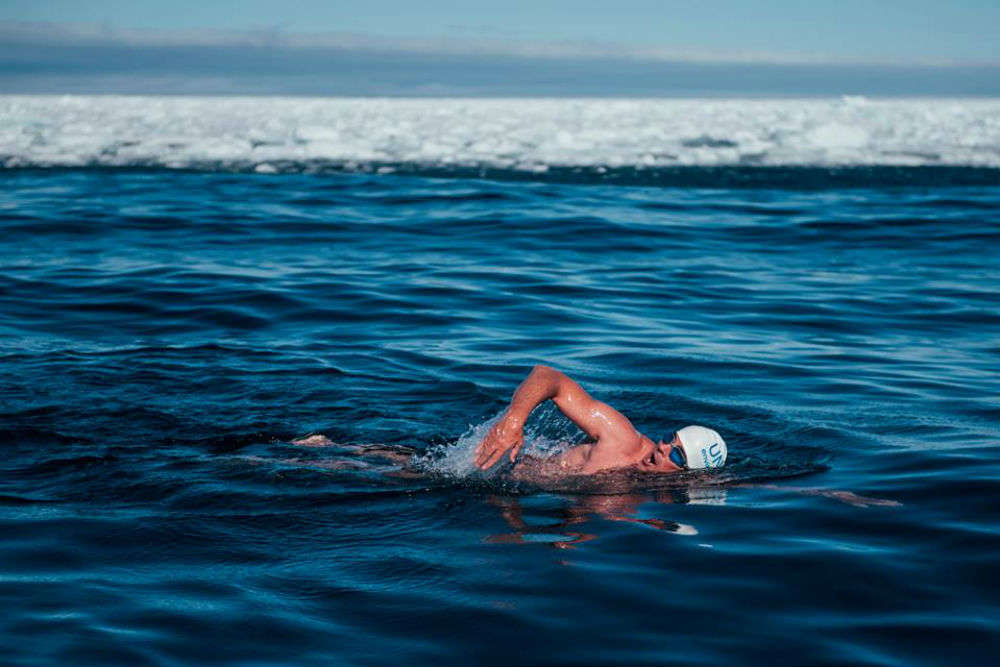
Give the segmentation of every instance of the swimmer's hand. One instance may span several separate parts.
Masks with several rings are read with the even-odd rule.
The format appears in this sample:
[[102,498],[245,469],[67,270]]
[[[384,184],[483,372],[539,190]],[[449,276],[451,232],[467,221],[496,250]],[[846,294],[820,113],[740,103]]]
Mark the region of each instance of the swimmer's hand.
[[509,460],[513,463],[523,444],[523,425],[506,414],[494,424],[478,446],[475,455],[475,465],[484,470],[488,469],[498,462],[506,452],[510,451]]

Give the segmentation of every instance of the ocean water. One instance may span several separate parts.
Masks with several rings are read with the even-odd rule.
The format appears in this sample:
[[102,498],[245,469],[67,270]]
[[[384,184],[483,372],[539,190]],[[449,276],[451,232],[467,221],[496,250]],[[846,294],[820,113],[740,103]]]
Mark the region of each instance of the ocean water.
[[[530,101],[7,97],[0,101],[0,534],[0,662],[5,665],[459,665],[748,664],[985,665],[995,663],[1000,600],[1000,178],[1000,102],[994,100]],[[470,466],[476,440],[537,362],[559,367],[654,438],[691,422],[717,428],[729,442],[730,462],[721,472],[646,479],[615,477],[531,485]],[[528,429],[527,452],[549,453],[580,436],[552,407],[542,407]],[[328,446],[293,445],[306,435],[323,435]],[[405,473],[382,454],[413,456]]]

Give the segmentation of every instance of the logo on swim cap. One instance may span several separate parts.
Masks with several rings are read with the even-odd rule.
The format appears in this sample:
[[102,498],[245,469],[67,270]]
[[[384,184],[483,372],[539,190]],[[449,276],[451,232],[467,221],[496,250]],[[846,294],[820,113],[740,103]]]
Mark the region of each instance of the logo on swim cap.
[[702,426],[690,425],[677,431],[678,438],[686,456],[688,468],[693,469],[717,468],[724,465],[727,458],[727,448],[725,442],[718,432]]

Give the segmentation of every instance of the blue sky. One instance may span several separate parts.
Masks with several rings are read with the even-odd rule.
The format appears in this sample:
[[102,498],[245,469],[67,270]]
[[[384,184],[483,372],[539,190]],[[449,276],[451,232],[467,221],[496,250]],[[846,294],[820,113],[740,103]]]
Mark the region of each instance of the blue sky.
[[0,6],[0,93],[103,93],[356,95],[641,96],[1000,95],[1000,1],[871,0],[738,2],[734,0],[679,1],[675,0],[572,0],[485,2],[370,0],[348,3],[311,0],[172,1],[122,0],[5,0]]
[[7,0],[0,4],[0,20],[94,23],[105,23],[118,28],[147,28],[171,30],[210,29],[237,30],[269,28],[298,33],[323,32],[355,32],[387,37],[501,39],[536,42],[603,42],[741,57],[747,53],[784,57],[809,56],[818,59],[919,63],[931,61],[1000,62],[1000,3],[995,0],[869,0],[740,2],[735,0],[680,1],[676,0],[578,0],[461,2],[441,0],[372,0],[348,2],[309,0],[172,1],[128,0]]

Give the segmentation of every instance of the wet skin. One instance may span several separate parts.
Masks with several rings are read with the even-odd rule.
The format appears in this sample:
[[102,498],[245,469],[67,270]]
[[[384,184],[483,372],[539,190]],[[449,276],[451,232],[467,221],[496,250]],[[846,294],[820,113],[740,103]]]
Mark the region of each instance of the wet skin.
[[591,397],[581,386],[564,374],[549,367],[540,365],[535,367],[517,389],[508,408],[487,434],[476,450],[475,464],[484,470],[493,466],[506,454],[511,462],[515,462],[523,444],[523,427],[530,413],[545,400],[553,400],[561,412],[583,430],[593,442],[577,446],[548,459],[528,459],[527,464],[572,474],[588,474],[624,468],[630,468],[653,473],[673,473],[683,469],[669,459],[671,449],[679,444],[676,435],[669,441],[654,441],[636,430],[625,416],[610,406]]

